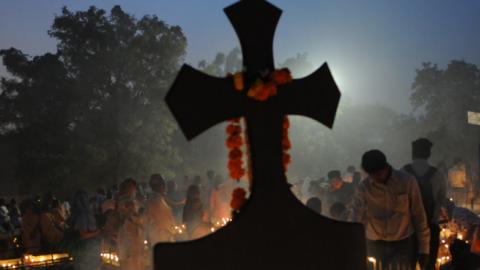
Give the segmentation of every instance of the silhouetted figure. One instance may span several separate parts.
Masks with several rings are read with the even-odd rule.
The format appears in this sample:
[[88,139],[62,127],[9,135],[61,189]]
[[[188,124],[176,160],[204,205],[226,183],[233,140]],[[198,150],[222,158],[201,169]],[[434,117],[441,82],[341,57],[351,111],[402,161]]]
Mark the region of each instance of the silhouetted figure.
[[322,198],[324,195],[321,185],[324,179],[323,178],[320,180],[313,180],[308,183],[308,187],[306,193],[306,194],[308,198],[313,197],[317,197]]
[[436,262],[439,244],[440,244],[440,237],[439,216],[442,205],[446,197],[446,179],[442,173],[427,162],[431,154],[432,142],[425,138],[421,138],[412,142],[412,163],[405,165],[404,170],[413,175],[416,179],[420,189],[423,204],[429,225],[431,234],[430,243],[430,259],[426,269],[430,270],[434,270]]
[[349,165],[351,166],[348,166],[344,177],[343,176],[343,181],[346,183],[353,183],[353,178],[356,171],[355,167],[353,165]]
[[[122,206],[119,213],[122,223],[120,226],[118,234],[118,254],[120,262],[120,269],[125,270],[130,270],[143,269],[145,265],[144,264],[145,248],[144,244],[145,238],[145,233],[141,210],[136,199],[136,196],[131,196],[132,195],[136,195],[136,191],[132,191],[128,197],[127,194],[119,195],[118,204]],[[132,185],[136,188],[136,184]]]
[[328,210],[334,203],[339,202],[345,205],[349,204],[351,200],[354,191],[352,185],[343,181],[339,170],[329,171],[328,175],[329,183],[329,187],[327,191],[326,196],[327,203],[326,204]]
[[312,197],[307,200],[306,205],[309,208],[319,214],[322,214],[322,201],[317,197]]
[[98,254],[100,253],[100,243],[97,237],[100,232],[98,228],[94,212],[89,202],[89,197],[87,191],[83,190],[79,190],[75,193],[72,205],[72,213],[71,218],[72,224],[72,228],[78,236],[74,245],[74,249],[70,250],[75,258],[75,264],[81,269],[93,269],[98,266],[100,262]]
[[184,203],[184,197],[178,188],[176,182],[171,180],[167,182],[166,194],[166,198],[167,202],[172,209],[172,211],[176,219],[176,220],[180,220],[182,210]]
[[332,204],[329,210],[329,213],[331,217],[332,218],[339,221],[344,221],[348,218],[347,213],[347,209],[346,207],[343,203],[337,202],[333,204]]
[[12,226],[16,229],[20,228],[21,224],[21,213],[19,208],[17,204],[15,199],[12,198],[7,206],[10,217],[11,222]]
[[150,186],[153,192],[152,198],[148,200],[146,210],[146,223],[147,233],[149,242],[153,245],[160,242],[167,242],[172,241],[175,233],[174,229],[176,222],[171,208],[165,199],[166,193],[166,182],[160,174],[153,174],[150,178]]
[[106,197],[101,206],[102,215],[103,214],[104,214],[109,210],[115,210],[116,208],[116,203],[114,197],[114,191],[110,190],[106,192]]
[[477,255],[470,252],[470,245],[463,241],[455,240],[453,244],[449,248],[452,258],[451,266],[448,270],[476,270],[480,269],[480,256]]
[[210,205],[210,220],[213,222],[217,222],[221,221],[226,218],[230,218],[231,208],[230,209],[231,189],[232,181],[224,182],[224,178],[220,175],[216,175],[214,184],[214,188],[212,190],[209,203]]
[[187,191],[186,203],[184,207],[183,214],[183,223],[187,226],[187,230],[190,236],[194,232],[198,225],[202,224],[203,211],[204,211],[200,196],[200,191],[199,187],[195,185],[190,185]]
[[12,229],[11,221],[9,211],[4,198],[0,198],[0,225],[5,232],[10,233]]
[[62,223],[54,216],[53,206],[56,201],[58,207],[58,200],[53,199],[51,200],[45,200],[39,217],[40,229],[42,240],[42,250],[48,253],[61,252],[64,247],[65,226],[60,224]]
[[414,250],[417,250],[420,255],[420,262],[423,267],[428,261],[430,234],[419,187],[414,177],[402,171],[393,169],[388,163],[384,154],[378,150],[372,150],[365,153],[362,157],[361,165],[368,177],[363,181],[359,185],[351,206],[350,219],[357,222],[363,222],[366,230],[367,246],[367,253],[381,262],[383,267],[399,265],[405,268],[414,269],[417,257]]
[[21,231],[21,235],[25,251],[30,254],[36,254],[40,251],[41,247],[41,242],[40,219],[40,212],[39,205],[33,200],[26,200],[21,203],[21,207],[23,215],[22,218]]
[[454,202],[450,200],[445,200],[444,204],[449,219],[451,223],[453,223],[456,228],[464,230],[465,234],[462,238],[465,240],[471,240],[473,234],[476,227],[480,225],[480,217],[470,210],[466,208],[456,206]]

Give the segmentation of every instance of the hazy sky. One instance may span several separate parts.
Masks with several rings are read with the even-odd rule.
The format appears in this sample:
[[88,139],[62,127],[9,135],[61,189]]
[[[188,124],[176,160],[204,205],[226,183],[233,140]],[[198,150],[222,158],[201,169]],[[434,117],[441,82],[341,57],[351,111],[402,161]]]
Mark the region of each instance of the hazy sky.
[[[297,53],[308,53],[310,61],[317,67],[327,60],[344,96],[354,101],[384,104],[400,111],[408,112],[410,108],[408,99],[416,68],[426,61],[437,63],[444,67],[451,59],[462,59],[480,65],[480,0],[464,0],[404,0],[400,1],[368,0],[357,1],[333,0],[328,1],[312,0],[271,0],[284,11],[277,30],[274,46],[275,56],[278,62]],[[139,17],[148,14],[154,14],[169,24],[182,26],[189,42],[187,61],[194,64],[203,59],[212,59],[217,51],[227,51],[238,45],[238,41],[222,10],[226,6],[236,1],[230,0],[161,0],[152,1],[134,0],[104,0],[100,1],[82,0],[2,0],[0,8],[0,48],[16,47],[31,55],[41,54],[47,51],[55,51],[55,40],[48,37],[47,33],[55,14],[59,14],[63,5],[72,10],[83,10],[92,5],[109,10],[113,5],[120,4],[125,11]],[[4,66],[0,66],[0,76],[5,74]]]

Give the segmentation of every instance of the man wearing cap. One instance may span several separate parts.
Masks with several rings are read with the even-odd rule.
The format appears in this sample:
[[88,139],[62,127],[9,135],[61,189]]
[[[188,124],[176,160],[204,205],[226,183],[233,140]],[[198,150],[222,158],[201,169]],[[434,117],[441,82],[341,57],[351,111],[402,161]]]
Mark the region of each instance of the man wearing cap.
[[363,169],[369,176],[360,183],[357,189],[351,206],[349,220],[356,222],[360,222],[364,224],[366,232],[368,256],[374,257],[381,269],[414,269],[419,254],[421,267],[425,267],[429,252],[430,233],[419,187],[414,177],[408,173],[394,169],[388,163],[384,154],[378,150],[371,150],[363,154],[361,164]]
[[439,217],[441,206],[445,199],[446,195],[446,179],[442,173],[427,162],[431,154],[431,150],[433,143],[429,140],[425,138],[420,138],[412,142],[412,163],[404,166],[404,170],[413,175],[416,179],[419,186],[425,211],[431,234],[430,243],[430,258],[426,269],[430,270],[434,270],[437,256],[440,238]]

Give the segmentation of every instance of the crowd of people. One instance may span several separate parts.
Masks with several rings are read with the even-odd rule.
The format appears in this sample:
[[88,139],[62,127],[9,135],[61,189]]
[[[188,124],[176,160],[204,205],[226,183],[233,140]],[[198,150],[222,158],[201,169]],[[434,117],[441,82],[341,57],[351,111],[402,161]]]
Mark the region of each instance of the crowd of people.
[[[224,181],[223,177],[213,171],[207,171],[205,176],[186,177],[181,181],[168,181],[159,174],[153,174],[146,182],[138,182],[130,178],[108,188],[100,188],[94,192],[79,189],[70,200],[59,201],[51,192],[44,195],[25,199],[18,205],[14,198],[7,202],[0,198],[0,252],[3,257],[21,256],[25,254],[68,252],[74,257],[77,268],[90,267],[97,268],[101,263],[100,254],[114,254],[122,269],[151,269],[151,247],[156,243],[197,239],[210,233],[231,219],[230,198],[235,185],[234,181]],[[361,172],[351,165],[343,172],[334,169],[318,180],[305,179],[292,185],[292,190],[309,208],[318,213],[340,221],[364,223],[367,242],[367,254],[386,269],[394,264],[405,269],[413,269],[417,263],[424,269],[438,269],[437,257],[442,223],[454,223],[458,231],[462,231],[463,240],[451,246],[453,259],[444,269],[476,269],[478,261],[476,253],[480,251],[480,240],[476,240],[479,230],[480,218],[466,207],[475,197],[473,176],[467,172],[467,166],[457,159],[449,170],[440,166],[434,167],[428,162],[433,144],[427,139],[423,138],[412,142],[412,162],[398,169],[389,164],[385,155],[379,150],[368,151],[361,158]]]
[[212,171],[207,171],[206,177],[196,176],[190,179],[186,177],[180,189],[175,181],[167,181],[159,174],[153,174],[147,182],[138,182],[130,178],[107,189],[100,188],[94,193],[79,189],[70,200],[60,201],[51,193],[24,199],[18,206],[14,198],[7,204],[0,198],[0,244],[0,255],[4,258],[20,257],[26,254],[46,254],[68,252],[74,257],[76,268],[92,267],[98,268],[101,262],[100,254],[114,254],[123,269],[148,269],[151,259],[151,248],[155,243],[197,239],[210,233],[230,220],[230,194],[234,187],[232,183],[224,180],[222,176]]
[[[478,180],[461,159],[455,159],[451,168],[447,170],[445,165],[434,167],[428,162],[433,144],[429,139],[421,138],[412,143],[412,162],[398,169],[389,164],[384,153],[378,150],[372,150],[365,153],[361,159],[362,172],[357,172],[353,166],[349,166],[344,176],[338,171],[330,171],[327,176],[328,180],[322,179],[309,182],[308,187],[300,181],[295,191],[302,196],[308,207],[319,213],[325,212],[331,218],[343,221],[364,223],[367,242],[367,254],[375,264],[374,269],[416,269],[417,264],[423,269],[480,269],[480,241],[479,232],[480,218],[469,207],[473,208],[478,192]],[[440,246],[449,247],[448,243],[454,243],[450,246],[449,255],[441,259],[437,258]],[[448,223],[450,239],[440,240],[440,233],[446,229]]]

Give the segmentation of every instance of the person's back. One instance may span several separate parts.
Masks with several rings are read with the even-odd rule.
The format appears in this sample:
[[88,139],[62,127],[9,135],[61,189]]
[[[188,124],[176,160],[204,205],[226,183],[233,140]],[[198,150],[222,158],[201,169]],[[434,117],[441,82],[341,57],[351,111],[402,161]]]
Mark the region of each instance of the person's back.
[[322,201],[317,197],[312,197],[308,199],[306,203],[306,206],[318,214],[322,214]]
[[430,260],[427,269],[434,269],[440,241],[440,232],[439,221],[441,208],[446,196],[446,180],[441,171],[432,166],[427,162],[431,154],[432,142],[425,138],[421,138],[412,142],[412,163],[405,165],[403,168],[406,172],[414,176],[419,186],[425,213],[426,215],[430,230]]
[[171,241],[174,233],[175,219],[172,210],[165,200],[165,182],[159,174],[155,174],[151,176],[150,185],[155,194],[147,201],[145,217],[146,221],[147,233],[149,237],[149,243],[155,244],[161,242]]
[[146,219],[149,225],[150,229],[149,234],[151,238],[150,241],[153,243],[169,241],[171,240],[173,229],[176,223],[171,209],[165,200],[162,196],[158,196],[148,200],[146,210]]
[[117,246],[118,234],[121,225],[121,219],[119,213],[115,210],[109,209],[104,213],[105,217],[105,224],[102,229],[101,247],[101,251],[105,253],[110,253],[116,250]]
[[329,210],[330,214],[330,217],[336,220],[341,221],[345,221],[347,218],[347,210],[345,205],[339,202],[333,203]]
[[25,201],[22,206],[24,214],[23,213],[21,224],[21,234],[24,247],[27,253],[34,254],[40,251],[41,245],[41,240],[40,223],[39,214],[35,211],[35,206],[32,201]]
[[137,211],[134,201],[125,196],[127,201],[124,202],[125,207],[121,216],[123,220],[118,233],[118,254],[120,261],[120,269],[132,270],[143,269],[145,261],[145,256],[146,254],[144,248],[145,233],[144,228],[144,221],[141,215]]
[[97,230],[97,224],[94,212],[89,203],[87,191],[83,190],[78,190],[75,195],[72,207],[72,225],[73,229],[81,233],[86,233],[93,232]]
[[180,220],[181,213],[184,203],[184,197],[180,191],[178,189],[177,184],[173,181],[172,180],[167,182],[167,187],[166,200],[168,204],[171,208],[173,213],[176,220]]
[[210,198],[210,220],[213,222],[220,221],[226,218],[230,218],[231,214],[231,210],[229,202],[232,186],[233,181],[223,182],[223,178],[221,176],[217,176],[216,187],[212,190]]
[[422,199],[427,217],[429,223],[438,223],[438,217],[441,205],[441,201],[443,201],[445,194],[443,191],[443,196],[439,194],[439,188],[443,188],[437,179],[441,179],[441,176],[437,176],[438,172],[434,167],[429,165],[427,161],[421,160],[414,160],[414,162],[403,167],[406,172],[414,176],[419,186],[422,195]]
[[202,223],[203,210],[203,206],[200,199],[200,192],[199,187],[195,185],[191,185],[187,191],[187,200],[183,212],[183,223],[187,226],[187,230],[189,233],[191,235],[198,225]]
[[64,238],[64,231],[60,228],[56,224],[54,216],[51,212],[46,211],[41,213],[39,218],[40,228],[41,233],[44,246],[47,250],[47,251],[56,250],[58,246]]

